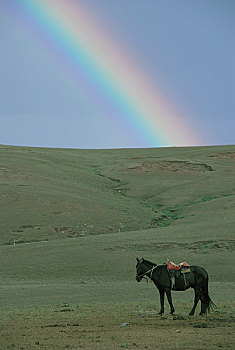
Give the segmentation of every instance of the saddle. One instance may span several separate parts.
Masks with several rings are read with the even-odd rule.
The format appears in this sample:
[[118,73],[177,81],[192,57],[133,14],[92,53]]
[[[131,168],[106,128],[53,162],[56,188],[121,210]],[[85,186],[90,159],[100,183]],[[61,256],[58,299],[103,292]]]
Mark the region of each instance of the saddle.
[[178,265],[170,261],[168,261],[166,265],[170,276],[171,278],[171,287],[174,291],[175,288],[176,278],[178,278],[182,272],[184,279],[185,285],[186,287],[186,280],[185,273],[191,272],[190,271],[190,266],[187,262],[183,262]]
[[178,265],[177,265],[174,263],[170,261],[168,261],[167,266],[168,270],[173,270],[186,269],[190,268],[190,266],[187,262],[183,262]]

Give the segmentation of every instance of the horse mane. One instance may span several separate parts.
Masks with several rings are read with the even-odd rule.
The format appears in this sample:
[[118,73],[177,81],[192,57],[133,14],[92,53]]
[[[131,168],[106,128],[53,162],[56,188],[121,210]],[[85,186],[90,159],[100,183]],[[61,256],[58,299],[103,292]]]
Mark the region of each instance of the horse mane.
[[143,258],[142,261],[143,259],[143,263],[144,262],[148,265],[153,266],[157,266],[157,264]]
[[162,270],[166,265],[167,264],[159,264],[159,265],[143,258],[142,257],[142,261],[147,265],[152,268],[153,266],[155,267],[156,265],[158,270]]

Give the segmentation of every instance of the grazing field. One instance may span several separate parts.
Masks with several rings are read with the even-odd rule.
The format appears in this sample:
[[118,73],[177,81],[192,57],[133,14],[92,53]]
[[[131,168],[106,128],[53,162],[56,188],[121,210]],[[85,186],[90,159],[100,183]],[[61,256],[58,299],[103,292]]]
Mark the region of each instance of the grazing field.
[[[151,149],[95,150],[50,149],[0,146],[0,206],[1,210],[0,231],[0,349],[117,349],[122,348],[145,349],[234,349],[235,303],[234,237],[235,217],[235,146]],[[177,263],[182,261],[205,267],[210,276],[209,293],[217,307],[209,316],[199,317],[199,306],[194,317],[187,316],[193,304],[193,291],[173,292],[173,298],[176,314],[171,317],[167,303],[165,316],[159,317],[159,297],[156,288],[150,283],[135,281],[136,256],[163,264],[167,258]]]
[[93,304],[87,304],[75,305],[63,304],[55,306],[35,308],[27,308],[15,311],[10,311],[3,313],[2,320],[0,345],[2,349],[161,349],[200,349],[234,349],[235,336],[234,331],[234,321],[229,302],[226,306],[221,304],[222,311],[209,316],[201,317],[190,317],[185,314],[185,306],[181,302],[178,314],[172,317],[168,315],[160,317],[153,312],[156,304],[150,303],[137,303]]

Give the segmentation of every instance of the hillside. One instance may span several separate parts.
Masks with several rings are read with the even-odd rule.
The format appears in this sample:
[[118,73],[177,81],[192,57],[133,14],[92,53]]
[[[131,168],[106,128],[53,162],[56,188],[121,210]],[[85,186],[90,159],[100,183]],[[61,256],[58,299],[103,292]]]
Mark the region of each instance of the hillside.
[[223,211],[233,207],[235,191],[234,175],[235,147],[220,147],[168,149],[110,150],[74,150],[6,147],[2,146],[0,150],[1,158],[1,205],[3,217],[0,228],[1,236],[1,243],[26,242],[30,241],[72,237],[93,234],[144,229],[151,227],[165,226],[176,220],[202,220],[206,213],[212,217],[224,219]]
[[[50,149],[0,146],[0,199],[1,203],[0,238],[0,288],[1,292],[0,305],[0,349],[79,349],[111,349],[128,348],[155,349],[157,343],[160,350],[172,348],[189,349],[195,348],[215,350],[219,347],[233,350],[235,341],[231,331],[235,324],[234,311],[234,289],[235,272],[233,268],[235,261],[234,251],[235,199],[235,146],[151,149],[94,150]],[[159,264],[164,263],[168,258],[177,263],[185,260],[191,265],[203,266],[208,272],[210,296],[217,306],[216,310],[202,319],[197,308],[195,317],[187,316],[192,306],[194,295],[193,290],[172,293],[176,316],[169,316],[169,305],[165,302],[165,316],[158,317],[159,297],[154,284],[137,283],[135,279],[136,257],[144,257]]]
[[190,148],[129,149],[111,150],[90,150],[52,149],[0,146],[0,197],[1,205],[0,244],[16,244],[27,242],[60,239],[116,232],[122,232],[152,228],[158,228],[174,225],[203,222],[207,225],[212,222],[216,223],[226,230],[234,219],[235,189],[234,173],[235,169],[235,146],[200,147]]

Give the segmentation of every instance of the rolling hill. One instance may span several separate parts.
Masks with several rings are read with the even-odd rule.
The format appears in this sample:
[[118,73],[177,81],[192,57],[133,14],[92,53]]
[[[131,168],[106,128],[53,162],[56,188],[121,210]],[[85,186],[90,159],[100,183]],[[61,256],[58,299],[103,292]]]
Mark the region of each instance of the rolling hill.
[[162,227],[175,225],[216,222],[224,229],[234,220],[235,184],[234,178],[235,162],[235,146],[182,148],[95,150],[52,149],[0,146],[0,197],[1,205],[0,244],[16,244],[27,242],[70,238],[116,232],[123,232],[155,228],[157,232]]
[[[235,146],[145,149],[94,150],[52,149],[0,146],[0,303],[0,349],[79,349],[156,348],[156,338],[159,349],[179,348],[186,349],[200,349],[235,348],[231,330],[235,323],[234,315],[235,259],[234,253],[235,195]],[[190,319],[187,315],[191,308],[194,296],[192,290],[173,293],[173,299],[176,310],[176,316],[167,316],[169,308],[166,304],[166,316],[158,318],[159,299],[155,286],[135,282],[136,257],[144,257],[157,263],[164,263],[168,258],[177,263],[185,260],[191,265],[201,265],[208,271],[210,296],[217,306],[216,310],[202,320],[197,315]]]

